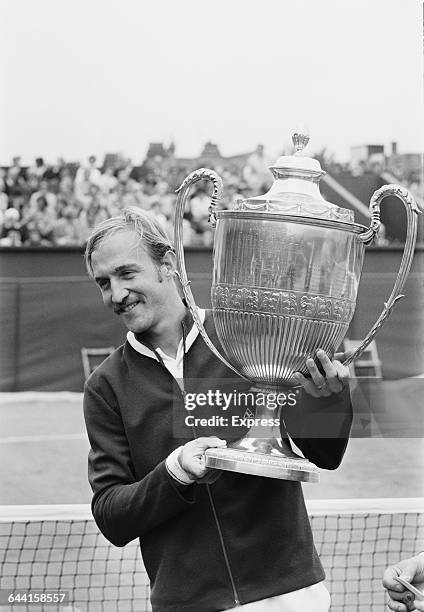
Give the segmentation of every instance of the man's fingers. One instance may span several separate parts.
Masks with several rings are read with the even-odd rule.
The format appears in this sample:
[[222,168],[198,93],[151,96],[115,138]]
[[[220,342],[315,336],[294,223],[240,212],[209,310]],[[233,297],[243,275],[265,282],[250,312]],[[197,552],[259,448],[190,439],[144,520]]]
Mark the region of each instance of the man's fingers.
[[334,359],[333,364],[336,370],[336,375],[338,380],[341,381],[342,385],[343,386],[348,383],[348,382],[350,378],[350,372],[348,367],[343,365],[339,360],[335,360]]
[[320,349],[316,350],[316,355],[320,362],[327,378],[334,377],[336,374],[335,368],[332,362],[324,350]]
[[[315,397],[327,397],[334,393],[340,393],[349,380],[350,374],[349,369],[345,366],[337,359],[331,360],[326,353],[322,349],[318,349],[315,354],[320,363],[321,369],[312,358],[307,359],[306,364],[308,370],[310,374],[310,379],[303,376],[300,372],[296,372],[294,376],[307,393]],[[338,353],[337,356],[344,357],[347,353]]]
[[205,451],[209,448],[226,447],[226,441],[222,440],[215,436],[210,437],[200,437],[185,444],[180,454],[179,459],[180,465],[186,472],[197,480],[203,478],[209,473],[210,469],[205,466]]
[[327,354],[321,348],[317,352],[317,356],[321,363],[326,375],[326,383],[329,389],[333,393],[339,393],[343,388],[344,382],[349,376],[349,372],[348,368],[342,365],[340,361],[336,360],[331,361]]
[[352,354],[353,356],[354,351],[352,350],[347,350],[349,351],[342,352],[338,352],[334,354],[334,359],[342,362],[351,357]]
[[209,437],[202,437],[198,438],[194,441],[196,446],[201,450],[205,450],[209,448],[225,447],[227,443],[226,440],[223,440],[215,436]]
[[319,395],[329,395],[329,391],[327,387],[327,380],[326,376],[321,373],[317,365],[313,359],[310,358],[305,362],[311,376],[311,380],[312,380],[316,388],[320,391]]
[[295,372],[294,376],[299,383],[307,393],[308,393],[314,397],[321,397],[320,393],[312,379],[307,378],[303,376],[300,372]]

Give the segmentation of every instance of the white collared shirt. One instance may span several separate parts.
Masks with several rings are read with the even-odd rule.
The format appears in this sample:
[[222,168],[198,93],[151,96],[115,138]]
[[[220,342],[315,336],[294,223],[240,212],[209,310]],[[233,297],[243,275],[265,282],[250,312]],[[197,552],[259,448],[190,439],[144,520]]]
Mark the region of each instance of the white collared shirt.
[[[183,391],[183,371],[184,349],[184,344],[183,339],[180,340],[175,358],[168,355],[158,347],[153,351],[137,340],[134,333],[128,330],[127,335],[127,339],[129,343],[137,352],[153,359],[159,361],[157,354],[161,357],[165,366],[174,378]],[[193,325],[185,340],[185,351],[189,350],[199,333],[197,326]],[[198,314],[202,324],[204,324],[205,316],[205,310],[201,309],[198,309]]]

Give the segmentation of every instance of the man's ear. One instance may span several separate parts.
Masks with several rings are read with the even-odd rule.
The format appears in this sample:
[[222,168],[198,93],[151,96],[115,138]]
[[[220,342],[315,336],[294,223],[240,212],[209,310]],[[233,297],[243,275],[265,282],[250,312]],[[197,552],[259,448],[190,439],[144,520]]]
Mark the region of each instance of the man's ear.
[[173,279],[175,275],[176,267],[176,256],[174,252],[170,249],[165,254],[162,259],[160,266],[161,272],[164,278],[168,278]]

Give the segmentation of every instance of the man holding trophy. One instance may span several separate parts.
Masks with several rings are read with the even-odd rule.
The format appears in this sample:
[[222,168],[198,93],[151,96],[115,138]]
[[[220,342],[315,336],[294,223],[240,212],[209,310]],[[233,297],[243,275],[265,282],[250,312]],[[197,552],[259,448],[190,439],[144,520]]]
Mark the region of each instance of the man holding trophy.
[[[276,198],[270,196],[263,202],[254,202],[245,216],[256,224],[243,228],[242,214],[227,231],[226,250],[215,247],[216,265],[212,295],[213,312],[205,312],[194,305],[181,259],[181,248],[176,221],[176,251],[162,229],[141,209],[127,209],[96,227],[86,246],[86,267],[101,290],[104,303],[118,315],[128,329],[126,342],[90,375],[85,387],[84,410],[90,444],[89,477],[93,492],[92,511],[100,530],[117,547],[139,538],[144,563],[151,582],[151,599],[154,612],[216,612],[235,609],[245,612],[280,611],[327,612],[331,601],[323,582],[325,576],[313,542],[300,482],[317,480],[317,468],[337,469],[346,448],[352,419],[347,365],[332,357],[353,315],[359,265],[354,255],[362,245],[343,214],[319,203],[325,231],[336,222],[335,238],[316,239],[311,235],[313,198],[304,197],[295,221],[306,219],[306,232],[278,230],[272,225],[281,218],[281,211],[269,210]],[[265,426],[226,437],[226,426],[191,426],[182,432],[176,425],[176,415],[186,414],[186,395],[216,396],[222,385],[267,396],[288,388],[296,392],[294,405],[282,407],[272,425],[268,425],[269,407],[255,408]],[[189,183],[212,176],[209,171],[199,171],[180,190],[180,214]],[[295,181],[315,179],[316,169],[308,167],[304,173],[294,168]],[[226,415],[243,416],[246,406],[227,404]],[[292,452],[291,439],[303,453],[304,458]],[[258,239],[262,256],[258,261],[254,243]],[[347,239],[347,248],[340,242],[343,231]],[[279,252],[266,250],[278,242]],[[294,218],[292,201],[287,216]],[[351,253],[343,265],[345,248]],[[338,277],[332,280],[330,271],[337,270]],[[316,264],[318,245],[321,265]]]

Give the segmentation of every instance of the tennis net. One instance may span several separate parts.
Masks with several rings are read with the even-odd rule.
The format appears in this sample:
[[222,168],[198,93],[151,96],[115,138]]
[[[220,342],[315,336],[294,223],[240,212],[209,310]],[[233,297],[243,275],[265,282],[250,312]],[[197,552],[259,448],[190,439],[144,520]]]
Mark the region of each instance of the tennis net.
[[[33,591],[47,593],[68,592],[68,601],[62,604],[50,605],[20,602],[20,610],[58,610],[70,612],[144,612],[150,610],[148,579],[143,567],[137,541],[123,548],[116,548],[107,542],[99,532],[92,519],[89,506],[85,505],[52,506],[0,506],[0,577],[1,601],[0,610],[16,612],[16,608],[7,602],[8,593]],[[385,567],[422,550],[424,538],[424,498],[409,498],[404,499],[336,500],[308,500],[307,505],[311,520],[316,546],[327,574],[327,584],[332,596],[331,612],[374,612],[384,609],[385,597],[381,582]]]

